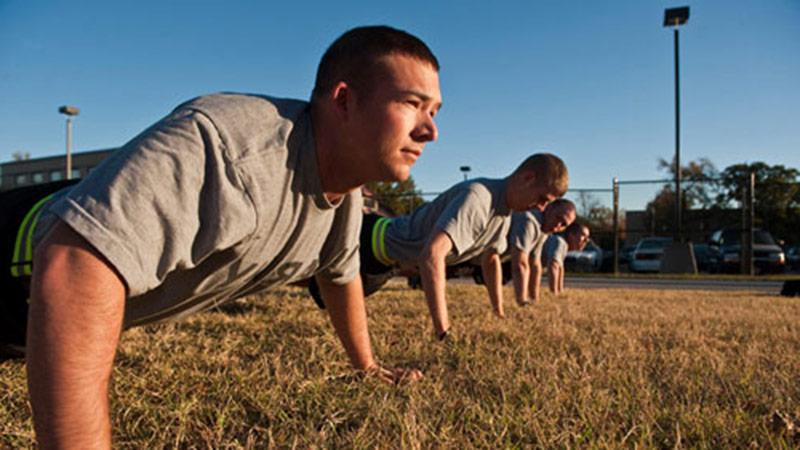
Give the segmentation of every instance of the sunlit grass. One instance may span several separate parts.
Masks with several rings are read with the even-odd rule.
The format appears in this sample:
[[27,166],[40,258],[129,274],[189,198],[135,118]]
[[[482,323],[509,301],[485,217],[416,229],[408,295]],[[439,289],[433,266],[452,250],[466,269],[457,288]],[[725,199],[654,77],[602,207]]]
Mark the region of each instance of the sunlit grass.
[[[673,447],[798,447],[800,440],[789,429],[800,416],[800,304],[799,300],[745,293],[653,290],[569,290],[566,299],[545,296],[541,304],[523,309],[508,304],[506,321],[493,318],[482,287],[466,284],[447,286],[455,339],[444,344],[433,341],[422,293],[394,284],[367,300],[375,351],[385,363],[418,367],[427,375],[421,383],[396,387],[354,377],[326,318],[301,289],[288,288],[230,304],[223,310],[204,313],[182,322],[134,329],[124,333],[114,374],[111,396],[115,444],[124,448],[197,447],[260,448],[271,447],[384,448]],[[33,439],[29,410],[25,397],[24,368],[20,362],[0,363],[0,446],[29,447]]]

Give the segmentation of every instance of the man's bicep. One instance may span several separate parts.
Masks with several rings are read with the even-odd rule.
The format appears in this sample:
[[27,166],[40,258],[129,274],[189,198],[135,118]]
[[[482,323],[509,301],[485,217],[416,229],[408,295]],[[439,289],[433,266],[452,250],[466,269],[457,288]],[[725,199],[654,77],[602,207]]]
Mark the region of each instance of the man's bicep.
[[[37,247],[34,256],[34,280],[33,287],[67,289],[80,289],[90,283],[119,287],[110,292],[121,290],[124,296],[127,289],[126,282],[113,265],[84,238],[65,223],[58,220],[47,235]],[[52,284],[60,285],[64,283],[68,284],[61,286],[53,286]]]
[[439,258],[445,258],[454,245],[453,241],[449,234],[441,230],[437,230],[427,241],[422,253],[424,260],[432,257]]

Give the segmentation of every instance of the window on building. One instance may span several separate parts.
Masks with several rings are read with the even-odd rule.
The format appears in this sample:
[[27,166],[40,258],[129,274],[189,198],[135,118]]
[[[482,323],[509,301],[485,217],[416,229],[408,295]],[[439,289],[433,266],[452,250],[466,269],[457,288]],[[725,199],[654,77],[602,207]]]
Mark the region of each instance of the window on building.
[[44,183],[45,179],[44,178],[44,173],[42,172],[37,172],[32,174],[32,182],[35,184],[39,184]]
[[21,186],[27,184],[28,180],[27,174],[17,174],[15,178],[15,183],[17,186]]
[[55,170],[50,172],[50,181],[59,181],[63,179],[63,172],[60,170]]
[[72,174],[71,178],[73,179],[77,179],[81,178],[81,174],[80,169],[74,168],[71,173]]

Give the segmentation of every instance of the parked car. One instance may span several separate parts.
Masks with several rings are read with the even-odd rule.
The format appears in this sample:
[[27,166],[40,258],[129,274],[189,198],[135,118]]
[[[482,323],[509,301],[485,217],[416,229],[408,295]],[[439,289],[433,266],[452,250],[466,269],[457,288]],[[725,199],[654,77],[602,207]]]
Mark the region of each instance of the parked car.
[[664,249],[672,243],[672,239],[663,237],[649,237],[641,240],[637,243],[631,257],[629,267],[632,272],[656,272],[660,271],[662,257],[664,252]]
[[794,246],[787,249],[786,254],[787,266],[793,270],[797,270],[800,269],[800,246]]
[[716,259],[712,257],[710,248],[708,244],[693,244],[693,251],[698,271],[703,272],[713,272],[716,268]]
[[633,252],[637,246],[633,245],[629,245],[621,249],[620,254],[619,264],[622,265],[630,264],[632,258]]
[[[710,254],[715,258],[718,272],[738,272],[740,268],[742,245],[741,247],[742,230],[738,228],[723,228],[712,233],[709,243]],[[761,229],[753,229],[753,263],[757,273],[772,272],[783,272],[786,267],[786,257],[783,251],[768,231]]]
[[566,254],[564,262],[565,270],[575,272],[595,272],[600,270],[603,263],[603,251],[594,241],[590,240],[582,251],[570,251]]

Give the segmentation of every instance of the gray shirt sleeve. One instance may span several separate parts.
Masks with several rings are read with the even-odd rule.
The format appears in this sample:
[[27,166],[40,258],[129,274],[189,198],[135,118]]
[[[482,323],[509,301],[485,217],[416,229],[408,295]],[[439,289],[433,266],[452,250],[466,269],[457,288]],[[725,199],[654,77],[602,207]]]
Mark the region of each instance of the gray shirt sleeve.
[[551,235],[547,240],[545,246],[544,253],[547,265],[554,262],[562,266],[568,250],[567,242],[559,236]]
[[330,262],[318,270],[317,275],[336,284],[343,285],[353,280],[358,273],[360,265],[359,256],[359,236],[363,215],[361,209],[363,202],[360,190],[356,191],[346,196],[344,203],[337,208],[337,213],[330,231],[329,236],[324,245],[321,252],[324,258]]
[[544,264],[543,257],[543,248],[546,241],[549,235],[547,234],[541,233],[535,241],[533,242],[531,252],[531,259],[542,261]]
[[509,233],[509,246],[529,254],[534,248],[542,234],[538,220],[531,213],[527,212],[516,212],[512,214],[511,227]]
[[449,236],[453,244],[452,253],[458,256],[472,247],[481,231],[485,228],[490,216],[490,210],[492,202],[491,193],[485,189],[470,189],[462,192],[451,200],[447,206],[442,212],[436,222],[434,229],[443,231]]
[[127,284],[129,295],[133,296],[154,288],[171,272],[192,269],[213,252],[233,246],[252,233],[256,222],[254,208],[234,169],[227,165],[224,145],[213,123],[204,114],[179,109],[132,140],[105,161],[65,197],[54,203],[50,209],[101,253],[119,273]]

